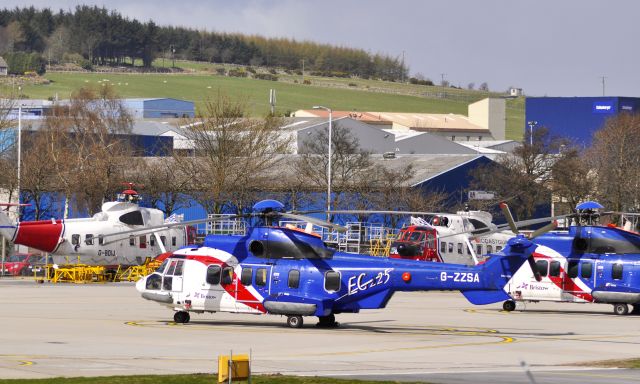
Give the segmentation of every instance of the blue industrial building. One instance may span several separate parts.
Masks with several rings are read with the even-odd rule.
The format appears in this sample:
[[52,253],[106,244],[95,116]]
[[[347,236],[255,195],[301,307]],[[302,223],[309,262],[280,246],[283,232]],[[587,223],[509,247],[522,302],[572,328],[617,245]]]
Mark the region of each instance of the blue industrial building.
[[526,102],[525,122],[527,131],[541,127],[547,127],[551,134],[569,138],[579,145],[587,147],[591,144],[594,132],[603,127],[607,119],[621,112],[635,113],[640,111],[640,98],[622,97],[527,97]]
[[135,99],[124,99],[123,102],[125,106],[132,114],[135,119],[162,118],[191,118],[195,117],[195,102],[170,98],[155,98]]

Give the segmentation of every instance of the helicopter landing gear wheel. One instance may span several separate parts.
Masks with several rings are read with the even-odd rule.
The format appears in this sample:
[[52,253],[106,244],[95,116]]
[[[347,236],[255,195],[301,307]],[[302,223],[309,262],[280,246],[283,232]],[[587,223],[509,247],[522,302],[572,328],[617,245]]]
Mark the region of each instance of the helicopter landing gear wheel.
[[190,320],[190,316],[188,312],[184,311],[179,311],[174,314],[174,321],[177,323],[188,323]]
[[297,315],[287,316],[287,325],[292,328],[301,328],[303,324],[303,320],[302,316]]
[[339,323],[335,321],[335,317],[334,313],[326,316],[318,316],[319,321],[316,325],[317,327],[330,328],[334,328],[339,326]]
[[516,302],[512,300],[508,300],[503,303],[503,310],[509,312],[510,312],[516,309]]
[[627,304],[623,303],[615,303],[613,309],[615,314],[618,315],[626,315],[629,313],[629,309]]

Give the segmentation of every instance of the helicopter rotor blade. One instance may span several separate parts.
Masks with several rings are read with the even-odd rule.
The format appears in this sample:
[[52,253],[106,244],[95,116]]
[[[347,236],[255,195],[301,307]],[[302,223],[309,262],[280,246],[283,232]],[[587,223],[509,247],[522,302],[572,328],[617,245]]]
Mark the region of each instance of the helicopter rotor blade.
[[506,202],[502,202],[498,205],[502,211],[509,226],[509,227],[514,234],[518,234],[519,233],[518,228],[516,225],[510,210]]
[[323,227],[327,227],[340,232],[346,232],[347,229],[344,227],[330,222],[315,218],[292,213],[274,212],[273,215],[276,216],[281,216],[301,221],[305,221]]
[[550,223],[536,230],[530,234],[529,239],[533,239],[541,235],[557,228],[558,224],[557,220],[555,220]]

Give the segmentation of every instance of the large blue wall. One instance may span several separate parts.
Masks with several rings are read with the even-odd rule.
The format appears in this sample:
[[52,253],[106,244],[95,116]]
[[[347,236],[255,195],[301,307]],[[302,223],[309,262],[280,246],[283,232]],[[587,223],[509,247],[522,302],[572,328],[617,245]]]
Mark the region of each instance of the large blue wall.
[[569,138],[579,145],[585,147],[590,146],[594,132],[602,128],[607,119],[621,112],[630,112],[635,113],[640,112],[640,98],[612,97],[527,97],[526,102],[525,122],[527,131],[531,128],[527,123],[536,122],[533,128],[542,127],[548,128],[551,134]]
[[192,118],[195,117],[195,107],[193,102],[189,101],[167,98],[161,99],[152,99],[144,100],[143,105],[144,110],[143,115],[144,118],[175,118],[188,117]]

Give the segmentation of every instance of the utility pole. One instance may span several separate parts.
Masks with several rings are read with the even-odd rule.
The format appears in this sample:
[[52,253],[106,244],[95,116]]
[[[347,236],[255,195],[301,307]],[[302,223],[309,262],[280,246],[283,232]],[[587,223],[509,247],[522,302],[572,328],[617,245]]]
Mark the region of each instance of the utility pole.
[[441,98],[445,98],[445,87],[444,78],[446,74],[447,73],[441,73],[441,87],[442,89]]
[[304,72],[305,60],[303,57],[302,62],[302,77],[301,84],[304,84]]
[[605,76],[601,76],[602,90],[602,96],[605,96],[605,81],[606,77]]
[[405,52],[403,49],[402,54],[401,72],[401,82],[404,83],[404,70],[405,56]]

